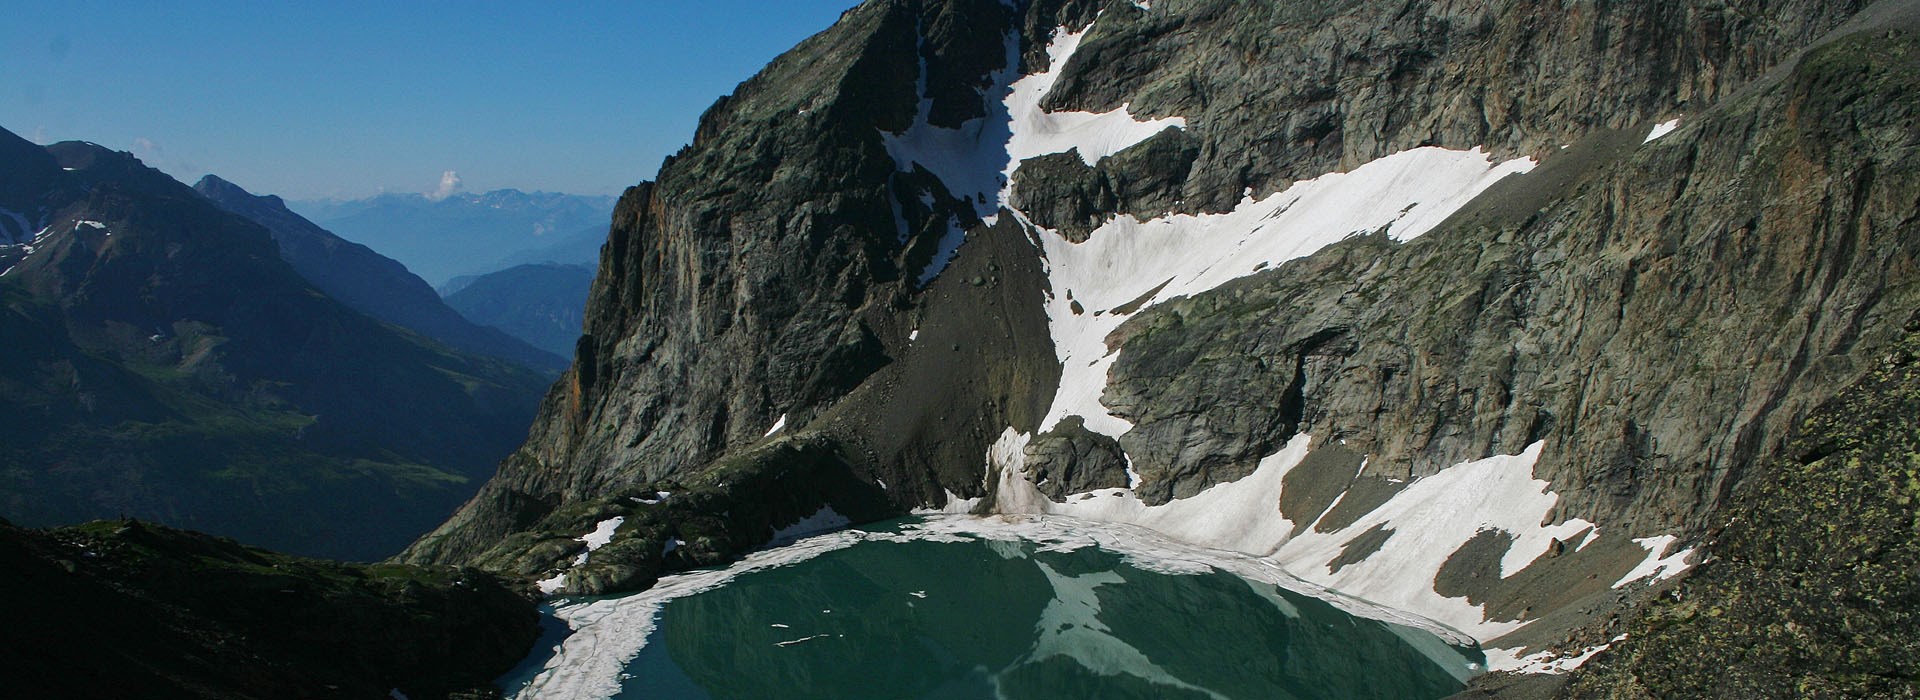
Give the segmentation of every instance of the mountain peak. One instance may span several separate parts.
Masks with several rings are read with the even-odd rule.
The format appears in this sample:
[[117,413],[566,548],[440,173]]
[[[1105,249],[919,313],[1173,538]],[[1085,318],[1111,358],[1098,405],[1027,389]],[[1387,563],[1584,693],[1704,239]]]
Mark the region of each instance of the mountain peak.
[[129,153],[113,150],[96,143],[85,141],[63,141],[45,147],[46,151],[54,156],[60,166],[70,170],[86,170],[101,164],[111,163],[121,165],[135,164],[145,166],[138,158]]
[[277,195],[256,195],[238,185],[213,174],[207,174],[193,185],[193,189],[209,199],[218,202],[229,201],[241,198],[251,199],[279,210],[287,210],[283,199]]

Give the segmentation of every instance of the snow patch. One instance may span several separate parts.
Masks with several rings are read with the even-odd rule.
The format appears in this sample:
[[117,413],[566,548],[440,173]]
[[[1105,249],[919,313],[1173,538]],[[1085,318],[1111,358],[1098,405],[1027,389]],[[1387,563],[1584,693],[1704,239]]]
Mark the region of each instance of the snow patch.
[[[1052,232],[1042,232],[1041,240],[1053,296],[1045,300],[1050,329],[1062,367],[1061,381],[1041,430],[1050,430],[1067,416],[1082,415],[1088,429],[1117,438],[1132,425],[1107,411],[1100,402],[1115,355],[1105,339],[1138,310],[1175,297],[1198,295],[1228,282],[1310,254],[1350,236],[1383,230],[1394,240],[1406,241],[1424,234],[1502,178],[1531,171],[1535,164],[1530,158],[1496,163],[1483,150],[1459,151],[1428,147],[1393,154],[1346,172],[1301,181],[1261,200],[1248,195],[1232,211],[1221,214],[1178,214],[1142,221],[1124,214],[1098,227],[1086,242],[1075,244]],[[1085,312],[1073,312],[1077,302]]]
[[[1091,431],[1117,437],[1132,427],[1099,404],[1113,358],[1104,341],[1130,314],[1100,313],[1145,298],[1142,306],[1178,296],[1190,296],[1289,259],[1301,257],[1348,236],[1387,228],[1392,237],[1405,241],[1426,232],[1500,178],[1533,169],[1531,158],[1494,164],[1484,152],[1421,148],[1386,157],[1346,173],[1334,173],[1295,184],[1283,192],[1256,201],[1250,189],[1237,209],[1225,214],[1166,216],[1143,222],[1123,215],[1098,228],[1087,243],[1073,244],[1050,232],[1039,234],[1054,296],[1046,301],[1051,330],[1064,373],[1041,430],[1049,430],[1066,416],[1082,415]],[[1074,151],[1089,165],[1171,128],[1186,128],[1183,117],[1137,120],[1126,105],[1106,113],[1046,111],[1041,105],[1092,26],[1077,32],[1056,28],[1048,47],[1048,69],[1017,79],[1019,37],[1008,35],[1006,67],[992,76],[986,95],[995,112],[952,129],[930,125],[922,65],[921,105],[917,120],[903,133],[881,133],[887,149],[902,173],[921,167],[937,176],[953,196],[972,201],[981,220],[991,223],[1010,202],[1021,162],[1036,156]],[[922,280],[931,279],[951,253],[944,243]],[[1072,313],[1074,300],[1093,313]]]
[[579,554],[573,561],[573,566],[580,566],[586,564],[591,553],[611,542],[616,530],[624,521],[624,516],[617,516],[598,523],[594,530],[575,539],[586,544],[586,549]]
[[535,586],[540,590],[543,595],[552,596],[564,588],[566,581],[568,575],[564,572],[560,572],[549,578],[536,581]]
[[910,511],[914,515],[924,516],[931,515],[962,515],[970,513],[983,501],[985,497],[963,498],[950,490],[943,489],[946,501],[938,508],[917,508]]
[[1068,497],[1065,503],[1055,503],[1038,490],[1025,475],[1023,449],[1028,437],[1009,428],[994,445],[989,457],[1000,474],[996,502],[999,512],[1013,514],[1048,514],[1142,526],[1195,545],[1264,556],[1275,551],[1291,533],[1294,525],[1279,513],[1278,498],[1285,475],[1308,454],[1311,437],[1299,434],[1277,453],[1261,460],[1253,473],[1237,481],[1217,484],[1191,497],[1150,507],[1129,489],[1107,489]]
[[770,437],[784,429],[787,422],[787,414],[783,413],[771,427],[766,432],[762,438]]
[[640,497],[631,497],[630,500],[643,505],[658,505],[671,497],[672,493],[664,491],[655,491],[652,498]]
[[1657,124],[1653,127],[1643,141],[1643,143],[1649,143],[1662,137],[1676,130],[1680,122],[1679,117],[1671,120]]
[[624,516],[616,516],[600,522],[596,525],[594,530],[575,539],[586,544],[589,551],[593,551],[610,543],[618,527],[624,523]]
[[[1510,576],[1544,554],[1555,540],[1568,538],[1593,525],[1578,518],[1549,526],[1540,525],[1560,500],[1546,481],[1533,478],[1532,472],[1545,443],[1535,442],[1518,455],[1502,455],[1459,464],[1413,482],[1381,506],[1344,529],[1329,533],[1307,531],[1283,544],[1273,558],[1305,579],[1350,594],[1431,617],[1480,639],[1492,639],[1524,626],[1526,622],[1487,621],[1482,606],[1439,595],[1434,589],[1434,576],[1454,553],[1484,530],[1501,531],[1515,538],[1500,564],[1502,578]],[[1356,538],[1377,527],[1393,531],[1374,553],[1333,573],[1330,566]]]
[[1590,530],[1582,540],[1575,548],[1576,552],[1582,551],[1589,545],[1599,538],[1599,527],[1595,526]]
[[1648,557],[1610,587],[1617,589],[1635,581],[1651,577],[1655,582],[1668,579],[1684,571],[1691,566],[1688,560],[1695,552],[1695,548],[1689,548],[1669,556],[1663,556],[1678,538],[1673,535],[1663,535],[1654,537],[1633,539],[1635,543],[1648,550]]
[[[1010,85],[1004,104],[1007,116],[1011,119],[1010,136],[1006,146],[1007,162],[1003,167],[1002,179],[1006,184],[1000,201],[1004,203],[1015,174],[1022,161],[1037,156],[1075,151],[1088,166],[1146,140],[1168,128],[1184,129],[1187,123],[1182,116],[1138,121],[1130,112],[1130,103],[1124,103],[1117,109],[1102,113],[1069,111],[1048,113],[1040,104],[1056,83],[1092,25],[1078,32],[1056,29],[1046,50],[1049,58],[1048,70],[1024,78]],[[1017,59],[1017,43],[1009,55]]]
[[[1004,67],[990,76],[985,94],[991,113],[951,129],[930,124],[932,102],[926,87],[927,68],[922,61],[917,90],[921,97],[915,121],[903,133],[881,132],[883,143],[900,173],[924,168],[940,180],[951,196],[971,204],[977,217],[992,224],[1009,201],[1013,175],[1023,160],[1036,156],[1074,151],[1089,165],[1138,143],[1167,128],[1185,128],[1184,118],[1138,121],[1131,115],[1128,104],[1106,113],[1045,111],[1040,103],[1053,86],[1086,33],[1056,29],[1048,46],[1049,66],[1045,72],[1020,77],[1020,39],[1016,33],[1006,35]],[[930,264],[917,275],[922,287],[944,270],[964,241],[964,229],[960,221],[950,218]],[[904,216],[895,211],[903,242],[906,235]]]
[[[1578,654],[1562,656],[1547,649],[1524,657],[1519,656],[1520,648],[1491,649],[1485,650],[1489,671],[1539,675],[1544,674],[1565,674],[1577,669],[1597,654],[1610,648],[1611,642],[1586,648]],[[1619,641],[1623,636],[1613,641]]]
[[[1530,444],[1522,453],[1465,462],[1412,482],[1381,506],[1349,526],[1333,532],[1306,531],[1294,537],[1294,525],[1277,509],[1286,474],[1308,455],[1312,437],[1298,434],[1276,454],[1261,460],[1254,473],[1237,481],[1217,484],[1192,497],[1150,507],[1129,490],[1109,489],[1069,496],[1064,504],[1050,501],[1025,477],[1022,451],[1026,437],[1009,428],[990,450],[989,459],[998,475],[996,504],[1003,512],[1057,515],[1142,526],[1188,544],[1248,554],[1315,585],[1429,618],[1475,639],[1492,639],[1524,626],[1526,622],[1487,621],[1483,607],[1435,592],[1434,578],[1449,557],[1484,530],[1500,531],[1515,537],[1500,563],[1502,578],[1511,576],[1545,554],[1553,543],[1593,528],[1593,524],[1579,517],[1552,525],[1541,525],[1560,500],[1547,483],[1531,474],[1545,443]],[[1393,532],[1375,552],[1334,572],[1330,565],[1359,537],[1377,527]]]

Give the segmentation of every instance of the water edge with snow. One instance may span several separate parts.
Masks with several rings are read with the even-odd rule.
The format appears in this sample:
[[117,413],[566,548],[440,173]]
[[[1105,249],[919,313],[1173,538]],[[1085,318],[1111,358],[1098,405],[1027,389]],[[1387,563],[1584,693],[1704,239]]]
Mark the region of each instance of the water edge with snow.
[[1052,516],[926,516],[820,535],[750,555],[733,566],[666,577],[654,589],[620,597],[557,600],[551,618],[568,629],[553,628],[535,656],[502,683],[520,698],[886,697],[969,698],[1057,697],[1061,688],[1098,695],[1214,698],[1323,696],[1330,687],[1355,696],[1445,697],[1484,667],[1485,658],[1468,636],[1428,620],[1332,593],[1253,556],[1187,545],[1137,526]]

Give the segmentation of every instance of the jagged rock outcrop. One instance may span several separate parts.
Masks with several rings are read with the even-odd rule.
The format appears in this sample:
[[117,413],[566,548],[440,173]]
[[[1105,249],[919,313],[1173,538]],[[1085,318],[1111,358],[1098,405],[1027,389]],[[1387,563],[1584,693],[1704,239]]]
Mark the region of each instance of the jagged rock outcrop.
[[[407,553],[412,560],[477,562],[528,577],[561,570],[588,520],[643,512],[615,497],[717,472],[790,439],[821,445],[808,471],[845,489],[763,478],[710,482],[735,502],[781,502],[733,527],[767,533],[812,512],[788,493],[813,489],[818,505],[873,513],[950,505],[1105,514],[1066,496],[1102,489],[1136,513],[1268,470],[1286,471],[1254,530],[1284,532],[1257,550],[1326,582],[1377,566],[1414,583],[1411,601],[1501,645],[1509,669],[1577,650],[1692,562],[1732,491],[1779,450],[1788,428],[1871,368],[1915,306],[1913,139],[1903,84],[1803,47],[1868,32],[1906,32],[1909,2],[1460,3],[996,2],[869,1],[709,110],[693,145],[621,200],[573,369],[548,398],[531,440],[473,503]],[[1242,225],[1247,243],[1288,212],[1306,249],[1254,258],[1228,255],[1162,276],[1141,257],[1183,258],[1198,244],[1148,244],[1146,236]],[[1441,181],[1440,158],[1500,181],[1455,191],[1420,190],[1362,229],[1329,229],[1389,199],[1319,194],[1370,178]],[[1095,303],[1080,266],[1154,272],[1126,283],[1135,293]],[[1440,528],[1457,534],[1404,563],[1408,539]],[[1089,353],[1061,328],[1114,328]],[[609,580],[586,569],[567,591],[604,592]],[[776,474],[784,458],[750,460],[752,475]],[[650,560],[634,565],[648,572],[693,563]]]

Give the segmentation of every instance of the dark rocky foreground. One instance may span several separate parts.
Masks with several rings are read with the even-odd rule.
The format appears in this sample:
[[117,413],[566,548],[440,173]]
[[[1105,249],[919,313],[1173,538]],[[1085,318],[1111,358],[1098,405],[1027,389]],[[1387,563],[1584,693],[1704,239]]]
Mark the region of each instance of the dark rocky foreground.
[[474,569],[393,565],[347,565],[276,554],[223,539],[136,521],[103,521],[67,528],[39,531],[0,524],[0,660],[6,697],[18,699],[200,698],[245,699],[312,698],[389,698],[396,688],[410,698],[498,697],[490,682],[526,655],[539,633],[535,606],[492,575]]

